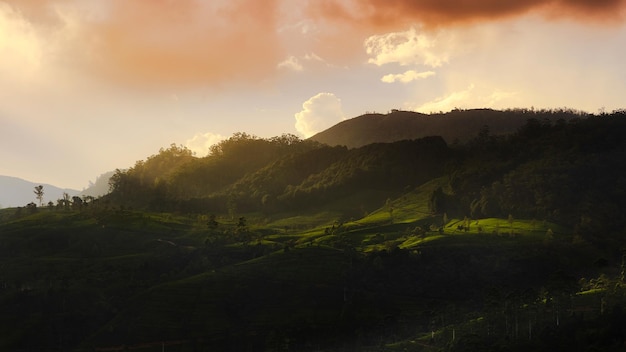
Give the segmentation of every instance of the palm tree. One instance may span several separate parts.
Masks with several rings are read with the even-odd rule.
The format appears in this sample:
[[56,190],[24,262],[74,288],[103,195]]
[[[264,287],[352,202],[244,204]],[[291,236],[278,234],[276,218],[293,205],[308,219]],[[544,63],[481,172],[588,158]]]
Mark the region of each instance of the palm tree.
[[44,193],[43,189],[43,185],[41,185],[34,187],[36,189],[33,191],[36,196],[36,198],[39,202],[39,206],[41,207],[42,205]]

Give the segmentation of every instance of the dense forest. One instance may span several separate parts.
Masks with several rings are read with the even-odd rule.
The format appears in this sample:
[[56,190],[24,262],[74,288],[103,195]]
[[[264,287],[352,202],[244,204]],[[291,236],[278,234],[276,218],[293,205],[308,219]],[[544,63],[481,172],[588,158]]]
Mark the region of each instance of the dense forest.
[[240,133],[211,147],[208,157],[195,157],[190,150],[174,144],[124,170],[116,170],[110,180],[110,193],[101,197],[61,199],[53,203],[0,210],[0,331],[0,348],[9,350],[266,351],[621,351],[626,341],[626,219],[622,216],[626,211],[626,110],[594,115],[568,110],[510,110],[498,114],[524,117],[526,122],[506,135],[485,124],[469,139],[451,143],[439,135],[357,147],[333,146],[288,135],[266,139]]
[[625,205],[626,176],[617,171],[623,168],[626,124],[623,110],[607,115],[582,117],[574,112],[527,112],[527,123],[510,135],[493,135],[485,124],[477,136],[464,145],[448,146],[441,137],[427,137],[390,143],[377,143],[357,148],[331,147],[291,135],[265,139],[239,133],[212,147],[209,156],[197,159],[184,147],[173,145],[126,171],[118,170],[111,180],[111,201],[146,209],[205,213],[229,211],[279,213],[289,210],[323,208],[328,202],[356,194],[367,195],[358,206],[365,212],[379,208],[387,198],[393,198],[434,178],[445,177],[446,183],[432,194],[431,209],[435,213],[446,213],[450,216],[476,218],[513,216],[523,218],[554,221],[574,228],[581,233],[612,237],[611,229],[622,230],[626,224],[619,214]]

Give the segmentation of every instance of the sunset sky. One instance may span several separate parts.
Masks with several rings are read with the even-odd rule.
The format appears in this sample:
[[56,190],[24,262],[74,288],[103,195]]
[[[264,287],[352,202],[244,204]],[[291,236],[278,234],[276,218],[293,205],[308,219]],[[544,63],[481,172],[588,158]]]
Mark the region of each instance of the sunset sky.
[[128,167],[172,143],[183,144],[204,157],[210,145],[239,131],[267,138],[289,132],[306,138],[345,119],[373,111],[385,113],[394,108],[426,112],[479,107],[572,108],[594,113],[626,107],[626,0],[615,0],[143,0],[0,0],[0,174],[81,190],[103,172]]

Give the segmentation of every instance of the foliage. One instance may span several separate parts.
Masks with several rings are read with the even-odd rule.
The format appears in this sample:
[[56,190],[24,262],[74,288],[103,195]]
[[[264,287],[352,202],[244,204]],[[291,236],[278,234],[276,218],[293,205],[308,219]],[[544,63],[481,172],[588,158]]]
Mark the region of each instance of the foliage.
[[483,351],[620,350],[624,346],[626,256],[624,178],[626,116],[622,111],[592,117],[569,111],[508,111],[530,117],[550,116],[548,120],[533,119],[510,136],[495,135],[491,126],[483,126],[474,140],[451,147],[438,137],[368,145],[360,148],[331,147],[289,136],[263,139],[241,133],[211,148],[212,155],[196,159],[186,148],[173,145],[126,171],[118,170],[111,180],[112,194],[96,199],[65,196],[45,209],[32,203],[23,208],[0,209],[0,332],[0,350],[153,350],[172,345],[182,350],[280,350]]
[[39,206],[42,206],[44,193],[42,184],[35,187],[34,191],[33,191],[39,203]]
[[615,114],[553,124],[548,121],[531,120],[515,134],[507,137],[481,136],[467,145],[464,151],[466,156],[463,166],[456,170],[451,181],[452,190],[446,194],[439,192],[433,196],[437,202],[446,204],[442,211],[470,216],[474,218],[496,216],[504,217],[509,216],[552,220],[574,227],[583,234],[595,237],[605,237],[614,229],[622,229],[626,224],[619,214],[619,209],[624,209],[625,177],[618,170],[623,169],[623,161],[626,154],[626,144],[622,137],[626,130],[626,121],[621,114]]

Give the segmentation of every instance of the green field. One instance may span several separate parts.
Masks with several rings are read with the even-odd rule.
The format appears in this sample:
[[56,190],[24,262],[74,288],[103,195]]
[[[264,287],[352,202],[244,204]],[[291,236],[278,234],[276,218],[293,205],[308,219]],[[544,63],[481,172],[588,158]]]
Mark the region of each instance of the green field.
[[[428,195],[439,185],[433,181],[392,199],[361,218],[342,219],[339,211],[278,215],[271,219],[258,214],[238,214],[247,220],[245,228],[226,214],[216,215],[218,226],[209,229],[205,216],[123,210],[45,211],[11,220],[12,209],[2,209],[0,231],[2,327],[1,347],[23,346],[32,349],[53,345],[63,349],[85,350],[126,346],[142,351],[158,350],[167,344],[169,351],[220,348],[243,350],[323,350],[371,348],[392,351],[440,349],[450,341],[453,329],[459,336],[473,329],[486,329],[485,308],[487,291],[497,286],[512,295],[546,292],[552,281],[571,286],[571,279],[554,279],[556,273],[566,273],[564,277],[595,277],[604,270],[593,263],[607,255],[600,250],[575,241],[571,229],[545,221],[512,218],[446,219],[428,212]],[[534,307],[534,312],[543,312],[530,294],[527,302],[517,301],[520,307]],[[585,297],[596,297],[604,288],[586,292]],[[536,324],[546,324],[546,313],[540,314]],[[527,316],[530,308],[518,309]],[[502,318],[495,314],[490,321]]]

